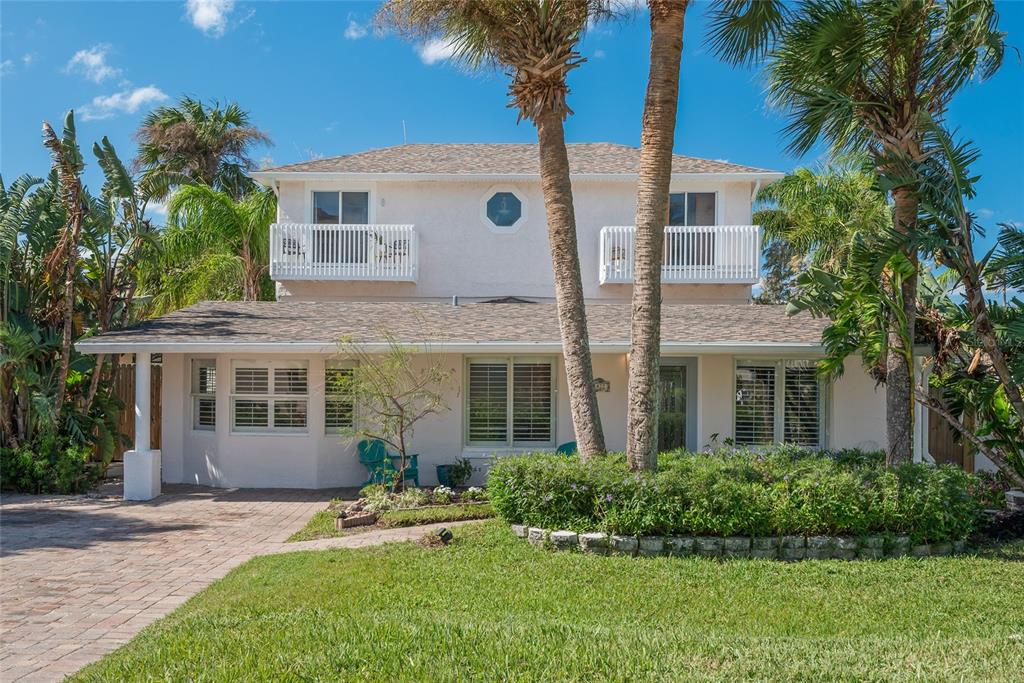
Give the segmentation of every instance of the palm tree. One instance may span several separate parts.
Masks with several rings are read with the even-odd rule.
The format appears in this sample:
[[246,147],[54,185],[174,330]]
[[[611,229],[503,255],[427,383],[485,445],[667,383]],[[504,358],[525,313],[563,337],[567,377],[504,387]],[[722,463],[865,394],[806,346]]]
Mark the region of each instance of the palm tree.
[[627,427],[627,459],[632,470],[656,468],[657,400],[660,360],[661,274],[665,226],[668,222],[670,187],[685,13],[690,0],[649,0],[651,36],[649,73],[641,131],[641,150],[635,221],[635,261],[632,297]]
[[185,185],[173,194],[168,205],[168,226],[162,237],[162,259],[152,266],[155,270],[146,275],[147,292],[152,294],[153,313],[158,315],[207,299],[237,299],[253,301],[265,298],[269,284],[267,273],[269,258],[269,227],[276,215],[276,197],[271,189],[254,191],[237,201],[227,194],[203,185]]
[[[867,152],[880,177],[892,176],[902,159],[918,162],[924,159],[922,116],[940,119],[952,97],[973,77],[988,78],[1000,65],[1004,46],[992,0],[802,0],[791,7],[778,0],[716,0],[709,43],[722,58],[734,64],[752,64],[766,58],[769,101],[787,114],[791,152],[807,153],[819,139],[827,142],[835,152]],[[903,462],[912,459],[914,413],[912,345],[916,304],[917,276],[904,278],[899,296],[902,312],[893,316],[888,328],[886,366],[888,462]],[[895,230],[908,238],[915,230],[919,206],[917,188],[913,182],[890,185]],[[917,254],[905,246],[905,255],[917,270]]]
[[232,101],[223,107],[217,101],[208,106],[186,95],[174,106],[161,106],[147,114],[136,134],[139,141],[139,152],[136,163],[142,171],[141,183],[147,198],[164,199],[177,186],[192,183],[201,183],[225,192],[237,200],[254,189],[254,183],[245,173],[255,167],[249,155],[256,145],[271,143],[267,135],[251,125],[249,114]]
[[60,239],[46,258],[46,266],[52,278],[63,280],[62,329],[62,341],[56,383],[56,393],[54,403],[54,415],[59,421],[66,394],[66,386],[71,357],[75,295],[75,282],[78,270],[79,244],[86,207],[81,179],[84,161],[78,146],[73,111],[67,111],[62,136],[58,137],[49,123],[43,122],[44,145],[50,150],[54,169],[57,173],[60,203],[65,213],[65,224]]
[[[89,318],[98,333],[127,326],[136,312],[133,306],[137,289],[138,277],[143,269],[143,259],[154,255],[157,234],[145,217],[145,204],[135,180],[105,135],[100,142],[93,145],[93,152],[104,174],[105,181],[99,198],[92,200],[87,221],[82,234],[82,271],[89,286],[81,294],[82,304],[90,309]],[[119,364],[113,362],[108,373],[105,365],[106,355],[97,354],[84,403],[83,412],[89,413],[98,392],[101,379],[106,379],[114,385]]]
[[753,221],[764,229],[766,239],[765,250],[777,243],[785,243],[793,253],[801,254],[806,263],[834,272],[842,269],[847,259],[855,233],[875,234],[892,224],[891,212],[883,194],[875,186],[875,178],[849,165],[828,165],[817,171],[807,168],[798,168],[779,181],[761,189],[756,198],[764,207],[754,212]]
[[564,119],[572,112],[566,103],[568,73],[585,61],[575,49],[589,21],[607,13],[607,1],[589,0],[388,0],[377,15],[380,22],[413,39],[441,38],[455,47],[455,58],[470,68],[494,66],[507,69],[510,77],[510,106],[518,108],[519,118],[531,120],[537,128],[541,182],[544,197],[562,343],[574,427],[580,454],[585,459],[606,451],[595,392],[578,252],[568,157],[564,139]]

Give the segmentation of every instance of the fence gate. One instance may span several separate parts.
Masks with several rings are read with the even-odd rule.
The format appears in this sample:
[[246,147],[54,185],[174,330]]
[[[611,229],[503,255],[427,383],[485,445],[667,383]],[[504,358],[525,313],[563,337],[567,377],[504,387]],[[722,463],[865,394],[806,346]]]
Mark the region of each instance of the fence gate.
[[[117,376],[115,395],[125,404],[118,418],[118,429],[128,440],[128,445],[116,444],[115,449],[114,462],[123,462],[123,452],[131,449],[135,434],[134,391],[135,367],[130,355],[127,360],[122,360]],[[155,357],[151,367],[151,416],[150,435],[151,449],[161,449],[161,410],[162,365]]]
[[[970,443],[965,439],[956,440],[957,433],[944,418],[933,411],[927,409],[928,423],[928,449],[937,464],[955,464],[970,472],[974,472],[974,454]],[[973,421],[970,415],[964,415],[964,422],[966,427],[971,427]],[[938,396],[938,390],[932,387],[931,393]]]

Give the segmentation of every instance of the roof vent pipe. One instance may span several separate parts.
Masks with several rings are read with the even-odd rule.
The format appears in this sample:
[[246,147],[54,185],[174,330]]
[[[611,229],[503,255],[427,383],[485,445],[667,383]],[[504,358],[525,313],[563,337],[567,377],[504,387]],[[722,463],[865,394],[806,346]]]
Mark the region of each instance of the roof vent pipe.
[[453,294],[451,304],[452,302],[452,306],[457,306],[459,305],[458,300],[458,296]]

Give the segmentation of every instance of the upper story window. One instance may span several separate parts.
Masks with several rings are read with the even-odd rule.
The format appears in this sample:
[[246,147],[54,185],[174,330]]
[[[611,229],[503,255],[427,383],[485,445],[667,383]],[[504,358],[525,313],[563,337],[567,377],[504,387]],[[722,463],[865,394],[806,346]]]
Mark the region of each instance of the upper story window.
[[361,192],[314,191],[312,195],[312,201],[313,209],[312,222],[318,224],[367,224],[369,220],[369,192]]
[[[368,236],[364,228],[339,229],[314,229],[312,248],[312,262],[318,264],[362,264],[367,262],[368,254]],[[312,196],[312,219],[315,224],[332,225],[364,225],[369,223],[369,192],[313,191]]]
[[526,208],[525,200],[511,187],[491,187],[481,200],[481,217],[485,224],[494,232],[516,232],[525,220]]
[[670,194],[670,205],[669,226],[712,226],[716,224],[716,192],[686,192]]
[[522,203],[512,192],[495,192],[487,202],[487,208],[486,215],[490,221],[499,227],[510,227],[518,221],[522,214]]

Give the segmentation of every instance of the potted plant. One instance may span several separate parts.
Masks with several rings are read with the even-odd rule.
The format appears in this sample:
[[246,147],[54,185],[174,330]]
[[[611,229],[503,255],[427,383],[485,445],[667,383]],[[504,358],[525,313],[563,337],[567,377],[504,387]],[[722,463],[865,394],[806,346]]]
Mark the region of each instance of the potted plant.
[[460,458],[453,463],[437,466],[437,476],[438,480],[441,485],[453,488],[460,487],[467,482],[472,475],[472,464],[468,459]]

